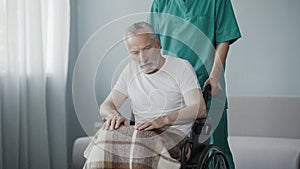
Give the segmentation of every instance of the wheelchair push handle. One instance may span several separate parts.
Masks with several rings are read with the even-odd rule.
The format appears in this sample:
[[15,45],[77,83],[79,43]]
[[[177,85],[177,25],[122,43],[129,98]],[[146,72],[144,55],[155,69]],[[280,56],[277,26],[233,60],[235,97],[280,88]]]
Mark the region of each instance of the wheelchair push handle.
[[203,97],[206,104],[207,105],[208,98],[210,97],[211,92],[212,88],[210,84],[209,84],[205,86],[203,92]]

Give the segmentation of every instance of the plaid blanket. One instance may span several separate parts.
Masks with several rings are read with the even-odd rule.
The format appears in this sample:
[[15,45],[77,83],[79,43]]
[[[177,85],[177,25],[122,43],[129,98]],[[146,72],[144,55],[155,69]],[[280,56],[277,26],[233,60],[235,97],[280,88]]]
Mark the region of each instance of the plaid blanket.
[[181,132],[172,128],[167,128],[159,130],[147,131],[139,131],[134,129],[133,126],[122,126],[116,130],[104,130],[100,129],[93,138],[91,142],[86,149],[84,153],[85,158],[87,159],[83,169],[158,169],[179,169],[180,165],[179,158],[180,160],[181,147],[186,136]]

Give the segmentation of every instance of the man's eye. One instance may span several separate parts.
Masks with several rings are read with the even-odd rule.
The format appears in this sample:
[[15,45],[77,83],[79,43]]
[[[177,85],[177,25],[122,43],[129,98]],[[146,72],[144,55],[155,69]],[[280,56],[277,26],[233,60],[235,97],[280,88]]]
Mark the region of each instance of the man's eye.
[[152,48],[150,47],[147,47],[143,48],[143,51],[146,52]]
[[138,55],[139,52],[131,52],[132,55]]

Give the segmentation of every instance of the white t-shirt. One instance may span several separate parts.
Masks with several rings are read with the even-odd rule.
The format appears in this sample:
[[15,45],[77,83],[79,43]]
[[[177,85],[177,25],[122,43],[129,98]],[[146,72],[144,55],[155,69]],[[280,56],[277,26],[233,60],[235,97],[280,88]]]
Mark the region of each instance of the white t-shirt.
[[[140,70],[139,66],[132,60],[125,68],[120,75],[113,89],[118,91],[124,94],[131,100],[131,104],[135,118],[136,122],[148,118],[152,118],[174,112],[178,111],[186,106],[184,100],[183,95],[189,91],[193,89],[200,88],[197,79],[196,75],[193,68],[188,61],[179,58],[168,56],[162,56],[166,58],[165,62],[161,69],[156,72],[152,74],[146,74]],[[192,125],[193,124],[175,125],[172,126],[186,133],[190,131]]]

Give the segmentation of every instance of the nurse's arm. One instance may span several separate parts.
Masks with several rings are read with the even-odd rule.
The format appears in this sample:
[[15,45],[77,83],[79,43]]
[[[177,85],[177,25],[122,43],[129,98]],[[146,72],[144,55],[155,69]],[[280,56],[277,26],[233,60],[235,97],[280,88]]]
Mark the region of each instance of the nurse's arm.
[[212,89],[211,94],[213,95],[217,95],[222,89],[220,85],[219,80],[221,75],[224,71],[224,66],[227,56],[229,49],[229,42],[224,42],[222,43],[221,43],[217,46],[215,54],[213,66],[209,76],[209,79],[205,82],[204,86],[208,85],[206,84],[211,84]]

